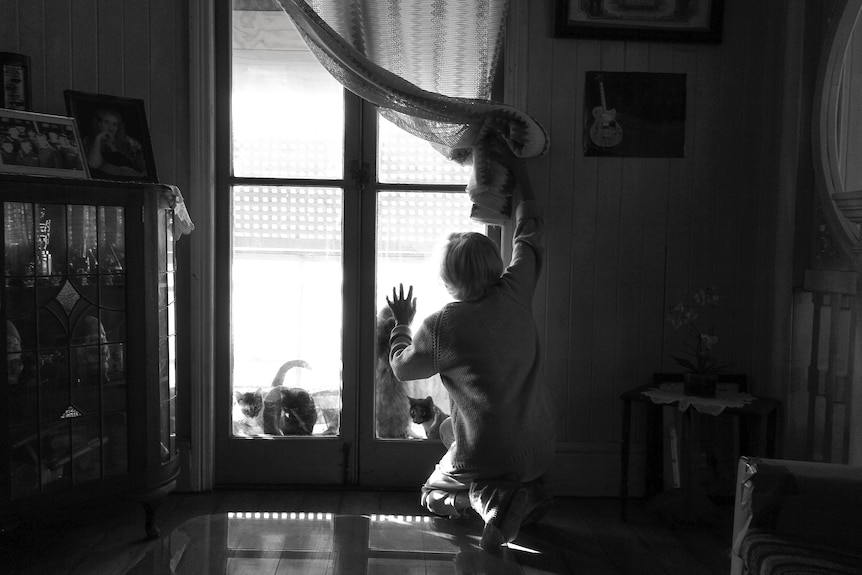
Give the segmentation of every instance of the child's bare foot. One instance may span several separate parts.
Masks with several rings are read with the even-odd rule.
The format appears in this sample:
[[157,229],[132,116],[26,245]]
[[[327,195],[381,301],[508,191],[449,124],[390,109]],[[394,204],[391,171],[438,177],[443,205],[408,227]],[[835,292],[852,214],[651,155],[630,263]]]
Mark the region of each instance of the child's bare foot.
[[527,492],[527,499],[525,507],[525,516],[521,527],[534,524],[540,521],[548,512],[552,506],[553,498],[546,486],[545,478],[541,477],[523,484]]

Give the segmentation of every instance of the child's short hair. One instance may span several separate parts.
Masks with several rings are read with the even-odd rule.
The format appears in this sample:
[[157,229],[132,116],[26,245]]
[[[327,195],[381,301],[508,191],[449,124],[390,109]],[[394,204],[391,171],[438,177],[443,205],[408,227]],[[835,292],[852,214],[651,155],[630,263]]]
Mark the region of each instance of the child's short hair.
[[451,295],[460,301],[479,299],[488,287],[494,284],[501,276],[504,270],[503,262],[498,248],[491,239],[482,234],[474,232],[457,232],[449,235],[447,243],[443,246],[440,268],[440,276]]

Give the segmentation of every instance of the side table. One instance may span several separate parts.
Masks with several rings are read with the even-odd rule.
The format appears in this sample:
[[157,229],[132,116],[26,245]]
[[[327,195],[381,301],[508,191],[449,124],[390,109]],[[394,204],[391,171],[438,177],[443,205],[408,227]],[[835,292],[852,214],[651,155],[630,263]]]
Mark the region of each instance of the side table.
[[[682,374],[656,374],[654,383],[639,386],[624,393],[619,397],[623,402],[620,490],[621,518],[624,522],[627,516],[628,478],[630,451],[632,408],[633,401],[647,404],[646,456],[645,467],[645,497],[649,498],[661,492],[664,484],[662,426],[662,408],[666,406],[679,407],[680,400],[667,403],[654,403],[646,393],[650,390],[658,388],[661,383],[675,380],[682,381]],[[739,407],[727,407],[715,417],[733,416],[739,418],[740,454],[773,458],[775,454],[779,401],[769,398],[755,397],[751,402]],[[695,409],[692,405],[689,409]]]

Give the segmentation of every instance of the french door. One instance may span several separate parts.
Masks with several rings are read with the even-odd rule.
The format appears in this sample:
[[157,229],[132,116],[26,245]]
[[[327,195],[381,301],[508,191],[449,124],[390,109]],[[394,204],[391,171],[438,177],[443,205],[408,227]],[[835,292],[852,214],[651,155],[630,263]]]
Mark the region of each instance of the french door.
[[217,100],[218,131],[217,270],[218,296],[215,467],[216,485],[304,484],[358,484],[368,486],[420,485],[445,449],[438,441],[424,439],[423,427],[408,421],[408,396],[430,397],[448,413],[448,397],[437,379],[395,385],[377,370],[377,317],[394,285],[413,285],[419,302],[416,323],[449,300],[438,278],[436,250],[449,232],[485,229],[469,220],[470,204],[463,190],[469,175],[466,169],[447,161],[427,144],[379,118],[374,108],[342,88],[315,60],[275,1],[234,0],[217,15],[219,46]]

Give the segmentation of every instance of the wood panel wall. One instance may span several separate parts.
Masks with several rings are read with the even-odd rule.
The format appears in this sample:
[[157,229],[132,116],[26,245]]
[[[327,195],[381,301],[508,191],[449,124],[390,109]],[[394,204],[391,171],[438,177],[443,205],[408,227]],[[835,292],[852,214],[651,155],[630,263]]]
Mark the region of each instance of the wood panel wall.
[[[664,320],[667,308],[702,287],[714,285],[722,297],[715,322],[718,355],[750,378],[753,391],[764,393],[774,384],[770,368],[777,263],[792,260],[792,238],[778,238],[777,167],[782,104],[780,75],[785,17],[778,5],[727,0],[722,44],[680,44],[553,37],[554,1],[514,2],[510,22],[508,75],[519,79],[510,93],[514,103],[538,119],[550,131],[550,154],[537,161],[534,185],[547,207],[548,259],[537,302],[545,344],[546,373],[553,386],[560,413],[560,465],[570,482],[557,485],[578,494],[614,493],[619,446],[622,408],[618,396],[629,388],[649,382],[653,372],[679,371],[668,356],[680,350],[683,336]],[[584,157],[584,78],[587,71],[685,73],[687,100],[684,159]],[[635,438],[644,422],[636,421]]]

